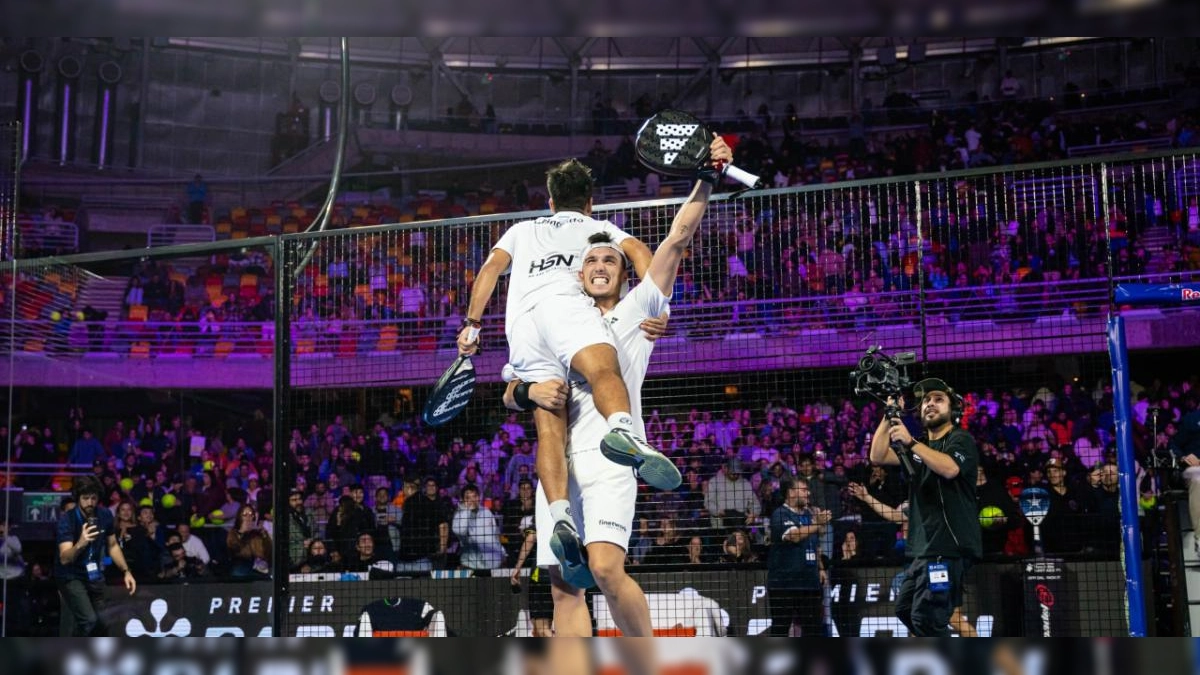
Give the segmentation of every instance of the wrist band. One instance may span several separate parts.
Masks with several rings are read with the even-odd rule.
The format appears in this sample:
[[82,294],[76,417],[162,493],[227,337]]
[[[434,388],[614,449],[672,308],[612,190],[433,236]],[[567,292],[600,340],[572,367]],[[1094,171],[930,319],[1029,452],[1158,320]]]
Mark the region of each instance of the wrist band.
[[464,318],[461,325],[463,328],[470,326],[478,328],[482,327],[481,321],[469,318]]
[[530,383],[524,382],[520,382],[514,389],[513,395],[516,405],[523,411],[529,411],[534,405],[529,396]]

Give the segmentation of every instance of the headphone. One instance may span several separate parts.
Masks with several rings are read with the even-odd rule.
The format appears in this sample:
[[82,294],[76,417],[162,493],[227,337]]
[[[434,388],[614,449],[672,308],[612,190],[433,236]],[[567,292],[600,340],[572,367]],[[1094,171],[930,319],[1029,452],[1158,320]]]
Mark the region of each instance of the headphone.
[[951,416],[951,421],[954,426],[960,426],[964,413],[965,402],[963,397],[944,381],[939,378],[927,378],[916,383],[913,387],[913,392],[919,399],[923,399],[927,391],[942,391],[950,398]]

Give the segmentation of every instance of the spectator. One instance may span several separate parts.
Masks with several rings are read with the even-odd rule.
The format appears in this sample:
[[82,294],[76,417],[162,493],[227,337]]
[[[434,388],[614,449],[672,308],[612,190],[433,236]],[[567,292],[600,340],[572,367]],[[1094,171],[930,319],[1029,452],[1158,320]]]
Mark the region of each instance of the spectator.
[[514,559],[520,548],[524,539],[520,524],[526,517],[532,517],[536,515],[535,489],[532,481],[528,479],[520,479],[516,499],[506,502],[502,510],[503,522],[502,538],[507,539],[510,559]]
[[450,506],[440,497],[438,482],[430,477],[423,480],[423,493],[406,499],[401,527],[398,569],[409,571],[428,571],[443,563],[449,543],[450,525]]
[[496,569],[504,562],[504,552],[495,517],[487,507],[481,506],[479,489],[467,484],[461,492],[461,502],[453,518],[452,529],[459,542],[460,564],[464,568],[476,570]]
[[732,455],[727,461],[724,467],[707,484],[705,507],[712,518],[712,527],[720,532],[753,524],[759,512],[759,503],[752,486],[741,476],[741,461]]
[[85,428],[82,433],[82,437],[74,443],[68,457],[68,464],[91,465],[98,460],[102,461],[107,457],[101,442],[93,437],[91,429]]
[[198,558],[188,556],[182,543],[174,542],[167,546],[168,561],[158,575],[158,579],[165,582],[175,582],[179,583],[207,577],[211,574],[208,566]]
[[527,439],[522,438],[516,447],[515,451],[506,466],[504,483],[510,491],[510,497],[516,497],[519,490],[520,475],[522,471],[522,466],[526,468],[526,478],[532,476],[535,471],[535,458],[532,452],[532,443]]
[[306,556],[300,566],[300,573],[342,572],[341,566],[331,559],[324,541],[319,539],[314,539],[309,544]]
[[723,544],[723,554],[721,558],[721,562],[745,564],[758,562],[758,557],[752,549],[748,533],[743,528],[734,530],[725,540]]
[[204,541],[198,537],[193,535],[190,524],[186,523],[180,523],[177,527],[177,532],[180,538],[181,543],[188,557],[197,559],[206,565],[210,564],[212,560],[211,556]]
[[660,520],[658,534],[640,562],[644,565],[681,565],[686,563],[688,558],[686,542],[676,528],[674,516],[665,514]]
[[710,557],[707,553],[702,536],[694,535],[687,541],[687,559],[685,563],[688,567],[694,569],[699,566],[706,565],[711,562]]
[[258,516],[255,510],[248,506],[244,506],[237,511],[237,520],[229,531],[226,540],[226,545],[229,552],[231,564],[231,576],[236,579],[268,579],[271,571],[272,547],[271,538],[258,523]]
[[290,568],[298,568],[305,558],[307,550],[314,537],[312,524],[308,514],[304,508],[304,497],[302,492],[298,490],[293,490],[289,493],[288,502],[288,540],[289,562]]
[[[867,558],[891,558],[895,553],[897,527],[894,521],[886,518],[873,508],[859,509],[861,516],[861,538],[859,542],[860,554]],[[868,479],[864,486],[866,494],[888,508],[896,509],[905,497],[904,489],[896,472],[882,466],[871,466]]]
[[1119,550],[1121,533],[1119,497],[1119,478],[1116,463],[1105,462],[1096,469],[1095,485],[1091,488],[1091,496],[1092,506],[1088,509],[1093,514],[1094,528],[1090,534],[1089,543],[1094,550],[1104,555],[1113,555]]
[[345,570],[349,572],[368,572],[373,569],[379,569],[385,571],[392,571],[393,567],[391,562],[381,557],[376,548],[374,535],[370,532],[362,532],[357,538],[353,551],[346,559]]
[[23,575],[25,570],[25,563],[22,557],[22,544],[20,540],[10,529],[10,522],[0,522],[0,581],[11,581],[17,579]]
[[349,495],[343,495],[338,501],[338,506],[326,527],[326,538],[328,546],[339,552],[343,560],[351,560],[358,539],[358,535],[364,532],[370,532],[374,530],[374,520],[356,504],[354,498]]

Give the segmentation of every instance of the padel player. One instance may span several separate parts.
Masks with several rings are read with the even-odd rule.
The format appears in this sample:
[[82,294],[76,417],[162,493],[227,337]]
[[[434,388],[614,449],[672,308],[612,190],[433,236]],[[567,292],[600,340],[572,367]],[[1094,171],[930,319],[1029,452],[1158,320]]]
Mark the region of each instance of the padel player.
[[[592,234],[606,233],[624,256],[631,260],[640,277],[644,275],[652,257],[647,246],[606,221],[592,219],[592,180],[589,169],[572,158],[551,169],[546,176],[552,215],[516,223],[498,240],[475,278],[465,321],[457,342],[461,354],[473,354],[479,347],[471,332],[481,326],[482,314],[501,274],[510,273],[505,321],[510,363],[519,378],[527,382],[566,380],[569,371],[579,372],[595,392],[595,405],[605,419],[604,449],[636,466],[647,483],[662,489],[674,489],[682,481],[677,468],[636,433],[628,391],[621,375],[613,332],[579,284],[580,254]],[[535,467],[550,503],[550,511],[560,538],[579,540],[568,510],[566,464],[562,452],[545,452],[545,448],[564,448],[567,424],[566,409],[555,411],[538,408],[533,414],[540,444]]]
[[[624,563],[634,517],[637,487],[633,472],[603,458],[599,446],[605,433],[604,417],[596,409],[591,388],[573,373],[567,403],[570,421],[567,449],[570,503],[575,524],[586,545],[586,551],[565,551],[569,561],[563,570],[552,568],[556,635],[591,636],[591,624],[582,589],[594,582],[603,591],[617,627],[627,636],[648,636],[652,634],[648,604],[640,586],[626,573]],[[621,292],[625,286],[627,261],[620,248],[604,233],[594,235],[581,253],[583,290],[594,300],[615,335],[624,379],[630,388],[636,430],[642,432],[641,389],[655,343],[644,337],[640,326],[645,319],[665,314],[681,260],[703,218],[717,174],[713,171],[705,173],[676,215],[667,236],[656,251],[642,281],[622,299]],[[505,404],[515,409],[561,405],[568,395],[567,386],[560,380],[531,384],[512,380],[505,395]],[[551,548],[570,545],[538,530],[538,564],[555,565]],[[728,162],[732,152],[719,136],[711,143],[713,161]],[[550,515],[539,486],[538,519]]]

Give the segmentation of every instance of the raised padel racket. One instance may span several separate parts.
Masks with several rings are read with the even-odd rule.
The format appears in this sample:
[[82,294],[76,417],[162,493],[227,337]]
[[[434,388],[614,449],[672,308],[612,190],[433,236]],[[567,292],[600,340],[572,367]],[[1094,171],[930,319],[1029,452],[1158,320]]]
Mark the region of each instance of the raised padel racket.
[[[646,120],[637,133],[635,143],[636,156],[643,165],[656,172],[670,176],[693,176],[698,170],[710,167],[710,147],[714,134],[697,118],[689,113],[677,110],[664,110]],[[721,170],[722,175],[741,183],[751,190],[765,187],[759,177],[727,163]]]

